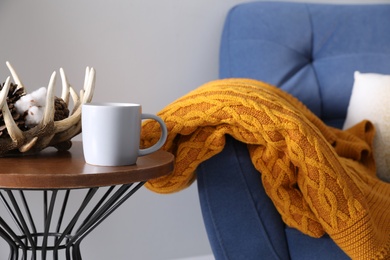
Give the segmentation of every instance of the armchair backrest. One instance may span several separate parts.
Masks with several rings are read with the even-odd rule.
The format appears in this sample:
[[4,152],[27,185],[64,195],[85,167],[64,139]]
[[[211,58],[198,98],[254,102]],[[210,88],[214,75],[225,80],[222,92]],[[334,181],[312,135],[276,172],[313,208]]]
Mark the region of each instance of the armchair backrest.
[[333,126],[342,127],[346,114],[353,83],[353,75],[354,71],[390,74],[390,5],[383,4],[371,5],[352,5],[291,3],[285,2],[253,2],[245,4],[238,5],[229,12],[225,25],[221,42],[220,59],[220,78],[241,77],[257,79],[277,86],[294,95],[328,124]]

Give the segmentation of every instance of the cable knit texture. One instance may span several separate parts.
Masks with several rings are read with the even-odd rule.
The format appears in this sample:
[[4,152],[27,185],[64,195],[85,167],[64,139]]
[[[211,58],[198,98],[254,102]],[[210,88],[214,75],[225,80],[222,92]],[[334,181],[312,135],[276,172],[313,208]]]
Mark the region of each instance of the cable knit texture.
[[[177,192],[189,186],[196,179],[196,169],[199,164],[221,151],[224,146],[226,133],[247,144],[253,164],[261,175],[263,184],[266,190],[286,224],[314,237],[319,237],[326,233],[353,259],[390,259],[390,184],[380,181],[375,174],[375,166],[371,147],[375,130],[370,121],[364,121],[345,131],[333,128],[327,126],[295,98],[279,89],[259,81],[247,79],[224,79],[210,82],[180,98],[162,110],[158,114],[166,123],[169,133],[164,149],[176,155],[175,170],[169,175],[149,181],[146,185],[149,189],[159,193]],[[160,132],[158,124],[153,121],[146,121],[143,125],[141,146],[149,146],[158,140]]]

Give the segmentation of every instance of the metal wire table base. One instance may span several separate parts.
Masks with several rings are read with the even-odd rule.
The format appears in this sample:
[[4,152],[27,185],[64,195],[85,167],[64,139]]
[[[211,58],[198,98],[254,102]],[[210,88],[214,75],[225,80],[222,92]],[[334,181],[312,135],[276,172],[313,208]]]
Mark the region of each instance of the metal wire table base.
[[[0,235],[7,243],[10,249],[9,260],[28,259],[34,260],[39,259],[45,260],[51,255],[50,259],[82,260],[80,245],[84,238],[141,187],[145,182],[106,187],[98,187],[86,189],[44,190],[28,190],[4,189],[0,191],[0,199],[9,214],[0,216]],[[75,204],[74,201],[81,201]]]

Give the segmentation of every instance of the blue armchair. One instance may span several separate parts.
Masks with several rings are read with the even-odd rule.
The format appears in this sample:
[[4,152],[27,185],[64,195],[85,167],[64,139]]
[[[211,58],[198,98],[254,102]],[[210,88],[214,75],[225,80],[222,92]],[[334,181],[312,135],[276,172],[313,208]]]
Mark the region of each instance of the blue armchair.
[[[390,74],[390,5],[354,5],[314,4],[279,2],[251,2],[234,7],[227,16],[221,41],[220,60],[220,78],[240,77],[257,79],[275,85],[297,97],[328,125],[341,128],[345,119],[352,88],[354,71]],[[204,220],[210,243],[216,259],[300,259],[350,259],[327,235],[320,238],[312,238],[284,224],[279,214],[262,188],[260,175],[251,164],[246,145],[228,137],[224,151],[201,164],[197,171],[199,196]]]

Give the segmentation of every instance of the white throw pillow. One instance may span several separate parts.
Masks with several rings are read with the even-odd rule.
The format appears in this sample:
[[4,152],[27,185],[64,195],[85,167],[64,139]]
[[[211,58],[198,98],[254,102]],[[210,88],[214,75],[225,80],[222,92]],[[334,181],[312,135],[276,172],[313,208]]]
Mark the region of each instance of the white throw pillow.
[[373,73],[361,73],[357,71],[354,74],[354,82],[346,119],[343,129],[347,129],[365,119],[369,120],[375,125],[376,133],[373,144],[374,148],[374,156],[377,168],[377,176],[384,181],[390,182],[390,75],[385,75]]

